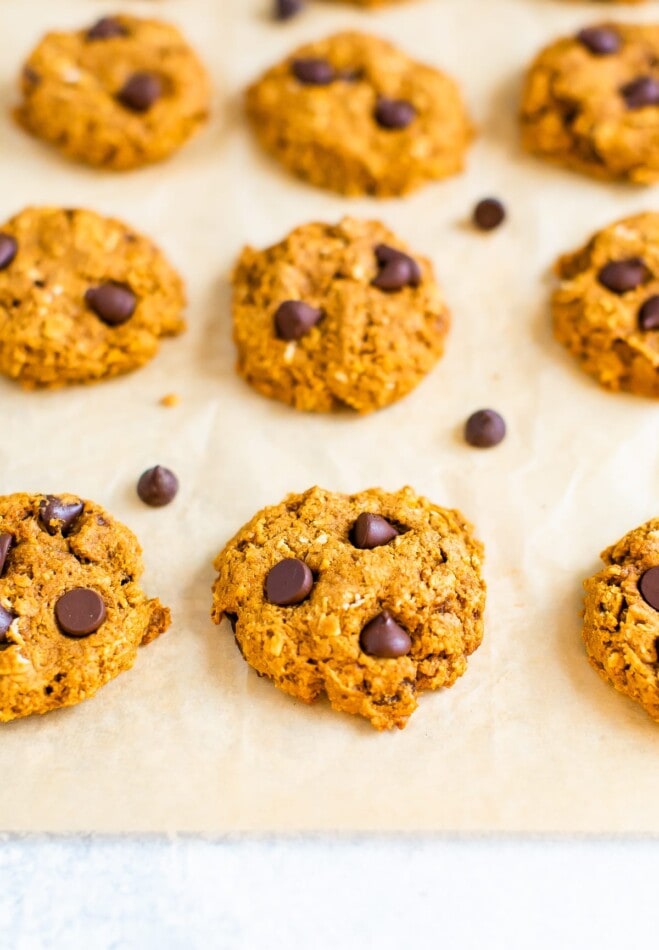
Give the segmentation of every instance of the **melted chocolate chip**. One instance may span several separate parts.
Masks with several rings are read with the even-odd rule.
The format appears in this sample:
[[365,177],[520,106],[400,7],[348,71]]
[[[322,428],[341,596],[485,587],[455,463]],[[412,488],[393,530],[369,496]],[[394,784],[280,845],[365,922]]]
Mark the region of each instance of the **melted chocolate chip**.
[[14,537],[9,533],[3,532],[5,533],[0,534],[0,577],[3,574],[8,553],[14,542]]
[[647,299],[640,308],[638,319],[640,329],[644,331],[656,330],[659,329],[659,295],[654,295]]
[[85,301],[93,312],[105,323],[110,326],[118,326],[128,321],[134,313],[137,303],[137,298],[129,286],[118,282],[110,281],[87,290],[85,294]]
[[112,17],[103,17],[94,24],[86,33],[86,39],[92,41],[109,39],[128,35],[128,30],[119,21]]
[[278,308],[275,314],[274,319],[277,336],[281,339],[288,341],[300,339],[305,335],[319,322],[323,315],[322,310],[313,307],[301,301],[292,301],[284,301]]
[[294,60],[291,65],[291,69],[293,74],[298,81],[304,85],[326,86],[332,83],[336,77],[335,69],[327,60],[318,58],[305,58]]
[[407,128],[414,120],[416,116],[416,112],[412,104],[405,100],[390,99],[385,97],[380,97],[377,102],[374,113],[375,119],[379,126],[388,130],[401,130]]
[[623,86],[620,90],[620,92],[625,101],[627,108],[631,110],[659,104],[659,81],[652,77],[648,76],[643,76],[635,79]]
[[653,567],[643,573],[640,578],[638,584],[638,588],[645,602],[655,610],[659,611],[659,567]]
[[361,649],[368,655],[380,658],[397,658],[407,655],[413,646],[409,634],[394,619],[389,611],[385,610],[368,623],[363,629],[360,638]]
[[157,74],[149,72],[137,72],[128,79],[117,95],[118,101],[132,112],[145,113],[160,99],[163,93],[163,84],[161,79]]
[[12,613],[0,605],[0,649],[5,648],[11,643],[7,635],[11,626],[12,622],[16,619],[16,615]]
[[314,581],[312,573],[308,566],[301,560],[294,558],[287,558],[276,564],[269,572],[266,578],[265,585],[266,598],[270,603],[280,606],[289,606],[299,604],[308,597],[313,587]]
[[370,513],[361,513],[354,524],[351,533],[351,539],[354,546],[359,549],[373,549],[388,543],[400,534],[398,530],[382,516]]
[[376,259],[381,269],[372,284],[379,289],[388,292],[396,291],[408,286],[417,287],[421,280],[421,271],[416,261],[408,255],[388,245],[381,244],[376,246],[375,251]]
[[47,495],[45,499],[41,501],[39,508],[39,519],[50,535],[54,535],[59,531],[66,537],[85,508],[82,502],[67,503],[55,496]]
[[592,53],[595,55],[602,56],[614,54],[621,48],[622,42],[620,35],[613,27],[603,26],[595,26],[582,29],[577,35],[578,41]]
[[640,258],[635,257],[618,261],[612,261],[606,264],[599,272],[598,279],[601,284],[609,290],[620,295],[635,289],[644,283],[649,275],[646,265]]
[[467,421],[465,428],[465,440],[472,446],[482,448],[494,447],[502,442],[506,434],[506,425],[504,420],[495,410],[485,409],[473,413]]
[[137,493],[141,500],[146,504],[152,507],[161,507],[170,503],[177,494],[179,487],[178,479],[172,471],[160,465],[156,466],[145,471],[141,476],[137,485]]
[[0,270],[6,269],[12,262],[16,256],[18,248],[17,241],[10,235],[0,232]]
[[85,588],[76,588],[62,595],[55,604],[55,615],[60,628],[64,634],[74,637],[85,637],[97,631],[106,619],[106,609],[103,599],[97,591]]

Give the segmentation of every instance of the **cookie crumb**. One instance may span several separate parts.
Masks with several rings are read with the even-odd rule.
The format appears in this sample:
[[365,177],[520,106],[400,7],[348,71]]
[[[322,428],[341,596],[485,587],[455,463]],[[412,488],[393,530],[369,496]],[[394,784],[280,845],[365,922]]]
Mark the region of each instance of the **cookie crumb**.
[[162,396],[159,401],[159,404],[164,407],[169,408],[175,407],[179,405],[181,401],[180,396],[175,393],[169,393]]

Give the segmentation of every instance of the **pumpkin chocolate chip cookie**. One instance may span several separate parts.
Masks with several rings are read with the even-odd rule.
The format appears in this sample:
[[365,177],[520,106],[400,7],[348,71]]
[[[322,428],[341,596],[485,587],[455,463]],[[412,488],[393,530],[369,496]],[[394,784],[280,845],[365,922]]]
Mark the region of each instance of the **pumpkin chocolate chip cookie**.
[[130,169],[164,159],[180,147],[205,121],[209,112],[210,88],[204,68],[194,52],[174,26],[155,20],[122,14],[105,18],[90,26],[74,32],[52,32],[47,34],[27,59],[21,75],[22,102],[16,111],[18,122],[34,135],[51,143],[71,159],[113,170]]
[[640,704],[654,720],[659,721],[659,519],[653,519],[630,532],[617,543],[602,553],[604,568],[585,582],[585,607],[583,635],[590,662],[600,675],[618,690]]
[[659,180],[659,25],[606,23],[585,28],[571,36],[557,40],[542,51],[530,68],[524,90],[521,114],[523,142],[528,151],[596,177],[646,184]]
[[459,90],[453,80],[437,70],[414,61],[384,40],[350,31],[299,48],[282,63],[269,70],[247,91],[246,108],[255,132],[263,147],[296,175],[316,185],[350,195],[369,194],[381,197],[405,194],[430,181],[460,172],[473,133]]
[[336,225],[314,223],[299,227],[278,244],[263,251],[245,248],[233,274],[233,318],[239,372],[257,391],[304,411],[326,412],[346,407],[364,414],[389,405],[413,390],[441,357],[450,319],[443,296],[435,281],[430,261],[411,252],[395,235],[378,222],[346,218]]
[[585,371],[596,378],[601,385],[615,391],[620,390],[651,397],[659,397],[659,213],[650,212],[624,219],[596,233],[584,247],[559,259],[554,267],[561,282],[552,299],[554,334],[577,358]]
[[170,622],[169,610],[156,599],[148,600],[137,582],[142,572],[141,550],[134,534],[97,505],[68,494],[58,496],[17,494],[0,497],[0,722],[79,703],[92,695],[105,683],[133,666],[139,646],[150,642],[166,630]]
[[95,382],[135,370],[156,355],[161,338],[181,333],[185,328],[182,312],[186,299],[181,279],[154,244],[119,221],[89,211],[51,208],[28,208],[0,227],[0,371],[28,388],[61,386],[66,384]]
[[325,693],[334,709],[366,717],[376,729],[403,728],[416,708],[418,693],[450,686],[466,671],[468,657],[482,641],[485,586],[481,576],[482,547],[460,513],[435,506],[408,487],[392,494],[376,488],[349,496],[314,488],[261,511],[231,540],[217,558],[212,617],[218,624],[224,615],[230,621],[240,651],[248,663],[288,694],[309,704]]

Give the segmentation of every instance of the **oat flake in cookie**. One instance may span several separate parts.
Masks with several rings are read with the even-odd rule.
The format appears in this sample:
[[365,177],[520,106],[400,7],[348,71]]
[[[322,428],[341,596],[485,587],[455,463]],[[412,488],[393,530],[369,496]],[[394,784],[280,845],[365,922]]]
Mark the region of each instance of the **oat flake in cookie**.
[[21,75],[22,102],[15,112],[19,123],[36,136],[50,142],[67,156],[75,160],[113,170],[130,169],[164,159],[179,148],[207,120],[210,98],[210,86],[205,70],[195,53],[173,25],[118,13],[73,32],[51,32],[44,37],[28,58]]
[[97,505],[72,495],[31,495],[19,493],[0,497],[0,721],[6,721],[78,703],[94,694],[101,686],[134,664],[139,646],[150,642],[169,628],[170,612],[156,599],[147,599],[138,582],[142,572],[141,548],[132,532]]
[[91,383],[132,371],[152,359],[158,351],[161,338],[177,335],[186,328],[182,314],[186,298],[182,282],[156,245],[121,222],[90,211],[52,208],[28,208],[0,227],[0,371],[28,388],[60,386],[75,383]]
[[419,692],[451,686],[466,670],[468,657],[482,641],[485,586],[481,576],[482,548],[461,513],[437,507],[408,487],[392,494],[376,488],[349,496],[314,488],[261,511],[237,533],[217,557],[212,616],[218,624],[224,615],[230,621],[240,651],[248,663],[288,694],[309,704],[325,693],[334,709],[366,717],[376,729],[403,728],[416,708]]
[[590,662],[600,675],[617,689],[641,705],[653,719],[659,721],[659,519],[652,519],[629,533],[602,554],[604,568],[585,582],[585,607],[583,635]]
[[659,179],[659,25],[642,24],[605,23],[590,26],[552,43],[539,54],[531,66],[526,80],[521,113],[523,143],[528,150],[553,161],[597,177],[647,184]]
[[457,85],[442,72],[413,60],[385,41],[358,32],[342,33],[297,49],[283,62],[271,69],[247,90],[246,104],[248,116],[262,146],[292,172],[316,185],[350,195],[369,194],[382,197],[404,194],[431,180],[443,178],[461,171],[473,131]]
[[325,412],[346,408],[365,414],[393,403],[413,390],[441,357],[451,317],[428,260],[416,254],[379,222],[346,218],[336,225],[313,223],[298,227],[280,243],[262,251],[245,248],[233,273],[233,313],[234,337],[238,350],[238,372],[260,393],[306,411]]
[[605,387],[615,391],[621,390],[645,396],[659,397],[659,213],[650,212],[628,218],[613,224],[596,233],[585,246],[560,258],[554,268],[561,282],[552,299],[554,334],[577,358],[583,369]]

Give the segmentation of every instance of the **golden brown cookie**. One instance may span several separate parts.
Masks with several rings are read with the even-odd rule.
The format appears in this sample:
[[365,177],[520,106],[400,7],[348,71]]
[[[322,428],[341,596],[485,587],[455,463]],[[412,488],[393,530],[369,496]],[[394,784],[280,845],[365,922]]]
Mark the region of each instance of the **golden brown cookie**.
[[317,185],[350,195],[369,194],[381,197],[404,194],[429,181],[455,174],[463,168],[465,155],[473,133],[458,87],[450,78],[433,68],[416,62],[385,41],[356,32],[347,32],[298,48],[285,61],[266,72],[247,92],[247,113],[261,145],[293,173]]
[[584,583],[586,593],[583,635],[590,662],[600,675],[618,690],[640,704],[654,720],[659,721],[659,519],[653,519],[628,533],[616,544],[603,552],[604,568]]
[[659,397],[659,214],[653,212],[638,215],[622,220],[596,233],[584,247],[561,257],[554,268],[561,282],[552,299],[554,334],[577,358],[585,371],[596,378],[600,384],[611,390],[622,390],[646,396]]
[[414,389],[441,357],[451,318],[429,261],[411,252],[407,246],[379,222],[345,218],[337,225],[313,223],[299,227],[278,244],[263,251],[245,248],[233,274],[233,320],[239,372],[257,391],[305,411],[327,412],[346,407],[365,414],[393,403]]
[[168,628],[171,614],[157,599],[148,600],[138,584],[142,571],[141,549],[133,533],[94,503],[66,494],[56,496],[17,494],[0,497],[0,722],[79,703],[94,694],[100,687],[134,664],[139,646],[150,642]]
[[50,208],[28,208],[0,227],[0,371],[28,388],[61,386],[72,383],[89,383],[126,373],[148,362],[158,351],[160,338],[180,334],[185,328],[182,312],[186,300],[182,281],[155,245],[122,223],[90,211]]
[[574,35],[557,40],[542,51],[531,66],[526,80],[521,113],[523,143],[528,150],[548,159],[600,178],[625,180],[645,184],[659,180],[659,25],[609,23],[588,27]]
[[348,497],[315,487],[302,494],[288,496],[281,504],[264,509],[242,528],[217,557],[212,617],[218,624],[224,615],[231,622],[238,647],[248,663],[286,693],[309,704],[325,693],[334,709],[364,716],[376,729],[403,728],[416,707],[419,692],[451,686],[466,670],[468,656],[482,643],[485,588],[481,575],[482,547],[460,512],[439,508],[407,487],[393,494],[374,488]]
[[126,170],[164,159],[179,148],[207,119],[210,100],[210,86],[205,70],[197,56],[174,26],[160,21],[118,14],[76,32],[49,32],[30,55],[23,69],[21,80],[23,100],[15,113],[19,123],[34,135],[51,143],[72,159],[108,169]]

